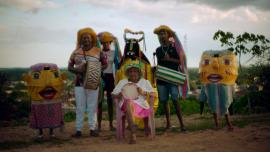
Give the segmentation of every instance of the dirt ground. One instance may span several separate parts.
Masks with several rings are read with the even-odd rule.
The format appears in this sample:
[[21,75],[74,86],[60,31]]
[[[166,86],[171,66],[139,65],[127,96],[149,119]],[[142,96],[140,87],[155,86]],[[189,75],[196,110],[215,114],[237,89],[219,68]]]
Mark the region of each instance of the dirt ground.
[[[74,131],[75,122],[66,123],[62,131],[56,128],[55,133],[58,139],[51,140],[47,137],[48,131],[45,132],[45,141],[40,143],[33,142],[33,138],[36,136],[36,131],[31,129],[27,126],[11,127],[0,127],[0,146],[6,146],[10,149],[0,147],[0,150],[6,151],[39,152],[102,152],[110,152],[114,151],[121,152],[137,152],[141,151],[154,152],[196,152],[200,151],[211,152],[270,152],[270,114],[266,114],[262,115],[237,116],[233,116],[233,120],[244,123],[250,121],[242,127],[237,127],[236,125],[233,132],[227,131],[226,127],[219,130],[212,129],[213,122],[210,115],[206,116],[193,115],[191,116],[185,116],[184,120],[187,126],[187,129],[197,125],[199,129],[201,122],[209,122],[210,126],[209,128],[204,128],[196,130],[189,130],[185,133],[179,132],[177,127],[169,131],[165,131],[161,128],[164,126],[164,118],[156,118],[157,134],[154,140],[150,140],[143,136],[143,131],[137,131],[138,133],[137,144],[133,145],[129,145],[127,140],[122,143],[117,142],[115,138],[115,132],[111,131],[108,131],[108,122],[103,120],[103,127],[99,137],[89,137],[89,134],[86,121],[83,133],[83,137],[78,139],[71,138],[70,136]],[[172,116],[172,124],[177,125],[176,117]],[[268,120],[266,121],[256,121],[259,120]]]

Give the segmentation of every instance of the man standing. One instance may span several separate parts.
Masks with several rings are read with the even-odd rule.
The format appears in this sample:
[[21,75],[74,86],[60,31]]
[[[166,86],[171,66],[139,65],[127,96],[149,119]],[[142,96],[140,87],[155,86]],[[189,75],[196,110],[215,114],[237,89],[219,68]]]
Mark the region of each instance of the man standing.
[[[177,71],[179,71],[180,67],[181,61],[178,54],[176,49],[169,39],[174,35],[174,33],[168,26],[162,25],[160,26],[154,30],[154,33],[158,35],[158,38],[161,46],[156,49],[156,52],[158,65]],[[170,83],[166,81],[160,80],[158,78],[157,83],[159,101],[163,107],[165,112],[167,124],[166,125],[166,129],[167,129],[171,128],[170,117],[170,111],[168,102],[169,98],[169,94],[170,95],[175,108],[176,112],[180,125],[180,130],[185,132],[185,128],[183,122],[180,105],[178,101],[179,95],[178,85]]]

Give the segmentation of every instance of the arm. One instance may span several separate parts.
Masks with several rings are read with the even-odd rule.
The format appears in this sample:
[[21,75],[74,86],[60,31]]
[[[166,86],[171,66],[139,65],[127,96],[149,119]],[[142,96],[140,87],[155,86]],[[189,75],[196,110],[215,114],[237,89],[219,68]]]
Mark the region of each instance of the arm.
[[207,99],[207,97],[205,92],[205,88],[203,85],[201,88],[201,93],[199,98],[200,104],[200,114],[202,115],[204,108],[205,103]]
[[121,91],[119,94],[112,94],[113,98],[121,99],[123,95],[122,95]]
[[123,86],[128,82],[128,81],[124,79],[120,81],[115,87],[111,94],[112,94],[112,95],[117,97],[117,96],[121,97],[122,96],[122,92],[121,94]]
[[119,62],[122,58],[122,54],[120,49],[119,48],[118,52]]
[[201,92],[199,97],[199,101],[202,102],[206,102],[207,100],[207,96],[205,92],[205,86],[202,86],[201,88]]
[[151,94],[154,94],[154,90],[151,84],[148,80],[142,79],[144,80],[142,80],[137,84],[138,88],[138,92],[142,95],[146,95],[148,92],[151,96]]
[[108,65],[107,58],[106,54],[101,51],[100,56],[100,61],[102,66],[102,70],[105,70],[106,69]]
[[179,59],[175,59],[170,57],[169,55],[165,55],[163,59],[161,59],[162,61],[173,62],[173,63],[180,64],[180,63]]
[[74,67],[75,63],[74,59],[74,55],[72,54],[69,60],[68,67],[68,71],[75,74],[81,73],[85,68],[85,63],[84,62],[78,67],[80,68],[76,68]]

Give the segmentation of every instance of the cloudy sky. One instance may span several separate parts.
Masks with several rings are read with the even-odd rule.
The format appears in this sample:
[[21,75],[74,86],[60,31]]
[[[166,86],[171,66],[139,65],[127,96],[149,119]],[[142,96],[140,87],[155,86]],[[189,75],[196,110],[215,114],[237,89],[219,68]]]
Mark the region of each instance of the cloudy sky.
[[235,33],[250,32],[264,34],[269,38],[270,34],[270,0],[0,0],[0,67],[28,67],[33,64],[40,62],[50,62],[58,64],[61,67],[66,67],[70,55],[75,47],[76,39],[76,33],[80,28],[87,27],[92,27],[96,32],[109,31],[118,37],[122,50],[124,46],[123,35],[124,28],[129,28],[133,30],[144,30],[146,37],[146,54],[151,61],[153,59],[152,54],[159,45],[157,37],[153,33],[153,29],[162,24],[170,26],[178,35],[184,45],[188,59],[188,67],[197,67],[201,54],[204,50],[215,49],[221,49],[218,42],[212,40],[213,34],[219,29]]

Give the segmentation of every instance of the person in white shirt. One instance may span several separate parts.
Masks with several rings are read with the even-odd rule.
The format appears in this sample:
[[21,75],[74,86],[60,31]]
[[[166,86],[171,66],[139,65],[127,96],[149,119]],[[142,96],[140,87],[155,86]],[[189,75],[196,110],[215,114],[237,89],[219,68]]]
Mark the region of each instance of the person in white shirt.
[[[118,42],[116,37],[114,37],[111,33],[107,32],[102,32],[98,34],[99,41],[101,42],[102,46],[102,51],[105,55],[107,59],[107,68],[103,71],[102,78],[104,82],[105,86],[104,87],[104,91],[106,91],[107,99],[108,110],[109,122],[109,126],[111,131],[114,130],[113,123],[113,103],[111,93],[115,85],[113,84],[115,83],[114,76],[115,71],[118,69],[121,58],[122,57]],[[102,110],[102,99],[100,103],[99,101],[98,110],[98,129],[101,130]]]
[[148,120],[151,113],[152,112],[149,104],[146,99],[147,94],[150,94],[150,96],[154,96],[154,90],[150,82],[142,77],[141,68],[141,64],[131,63],[126,65],[125,69],[127,78],[126,79],[122,79],[116,86],[113,91],[112,94],[115,98],[118,98],[116,100],[120,99],[119,105],[123,113],[126,113],[126,116],[130,130],[131,130],[131,134],[129,143],[131,144],[135,144],[136,142],[136,126],[134,122],[134,117],[141,118],[144,120],[145,131],[145,135],[148,136],[151,132],[149,127]]

